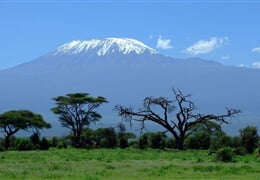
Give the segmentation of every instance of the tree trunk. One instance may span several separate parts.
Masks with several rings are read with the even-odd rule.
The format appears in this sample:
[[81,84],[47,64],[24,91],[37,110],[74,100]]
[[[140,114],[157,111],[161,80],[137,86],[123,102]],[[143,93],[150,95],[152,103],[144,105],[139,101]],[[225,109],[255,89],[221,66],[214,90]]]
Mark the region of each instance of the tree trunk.
[[81,148],[82,146],[82,139],[81,134],[76,133],[76,135],[75,133],[72,139],[72,146],[75,148]]
[[179,138],[176,139],[176,145],[178,150],[184,150],[184,138],[179,137]]
[[6,135],[5,140],[5,150],[9,150],[8,149],[10,146],[10,138],[11,136],[10,135]]

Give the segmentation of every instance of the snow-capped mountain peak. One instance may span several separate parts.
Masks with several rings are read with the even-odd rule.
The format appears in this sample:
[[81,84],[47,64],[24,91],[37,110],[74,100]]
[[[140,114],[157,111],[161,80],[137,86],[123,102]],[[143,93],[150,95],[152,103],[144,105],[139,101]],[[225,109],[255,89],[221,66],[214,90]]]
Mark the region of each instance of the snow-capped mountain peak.
[[63,54],[72,55],[83,53],[87,53],[96,54],[99,56],[103,56],[116,53],[128,54],[132,53],[139,54],[146,53],[153,54],[157,54],[157,51],[149,47],[143,43],[137,40],[128,38],[106,38],[104,39],[95,39],[83,41],[78,40],[67,43],[59,47],[58,48],[53,54],[54,56],[57,55]]

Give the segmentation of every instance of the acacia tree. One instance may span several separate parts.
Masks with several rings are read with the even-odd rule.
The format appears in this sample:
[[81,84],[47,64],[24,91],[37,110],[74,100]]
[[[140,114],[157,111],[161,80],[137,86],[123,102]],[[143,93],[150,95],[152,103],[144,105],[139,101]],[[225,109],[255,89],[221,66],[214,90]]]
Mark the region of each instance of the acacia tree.
[[45,121],[43,119],[41,115],[37,114],[34,113],[28,110],[19,110],[17,111],[13,110],[4,113],[0,115],[0,128],[4,130],[3,131],[5,134],[5,149],[8,149],[10,145],[10,137],[16,133],[20,130],[25,130],[34,129],[37,131],[39,130],[37,129],[47,128],[51,128],[51,125]]
[[[207,114],[202,114],[194,112],[196,111],[194,103],[190,100],[191,94],[185,95],[181,92],[183,91],[173,89],[173,92],[176,98],[172,101],[164,97],[155,98],[151,97],[146,97],[143,102],[143,108],[135,112],[132,107],[125,107],[121,105],[116,105],[115,109],[121,117],[125,120],[130,122],[137,121],[141,123],[141,129],[145,128],[145,122],[148,121],[154,122],[165,129],[165,133],[168,132],[172,134],[175,139],[177,148],[180,150],[184,150],[184,142],[186,138],[196,131],[196,129],[202,125],[208,127],[209,122],[216,122],[219,126],[224,123],[228,123],[227,118],[232,117],[236,114],[240,112],[240,110],[226,108],[227,112],[221,115]],[[175,119],[169,116],[174,110],[177,110]],[[176,106],[173,105],[176,103]]]
[[73,94],[68,94],[65,96],[59,96],[52,99],[57,102],[56,103],[57,106],[51,109],[53,113],[58,114],[60,115],[59,119],[63,127],[65,127],[71,130],[73,138],[72,139],[72,145],[77,148],[81,147],[82,143],[82,136],[81,138],[82,132],[84,127],[88,127],[90,123],[95,122],[101,119],[102,117],[98,112],[97,114],[96,109],[102,104],[108,102],[105,98],[100,96],[96,97],[89,96],[89,94],[85,93],[71,93]]

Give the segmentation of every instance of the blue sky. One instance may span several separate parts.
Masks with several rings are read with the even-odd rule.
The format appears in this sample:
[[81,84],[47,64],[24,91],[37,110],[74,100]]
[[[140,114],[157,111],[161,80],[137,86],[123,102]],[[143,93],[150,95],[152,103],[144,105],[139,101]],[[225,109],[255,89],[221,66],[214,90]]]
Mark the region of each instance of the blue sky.
[[73,40],[87,40],[95,38],[118,37],[122,37],[133,38],[141,41],[151,47],[164,54],[177,58],[199,57],[204,59],[213,60],[227,65],[244,66],[254,68],[260,68],[260,27],[259,23],[260,11],[260,1],[158,1],[67,1],[0,1],[0,47],[1,51],[0,56],[0,69],[11,67],[32,60],[53,50],[63,44]]

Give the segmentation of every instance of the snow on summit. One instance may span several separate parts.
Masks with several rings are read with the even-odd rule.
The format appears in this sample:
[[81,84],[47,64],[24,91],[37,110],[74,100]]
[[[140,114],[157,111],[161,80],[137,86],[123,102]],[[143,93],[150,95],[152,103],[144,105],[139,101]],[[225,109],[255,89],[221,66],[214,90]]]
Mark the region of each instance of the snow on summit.
[[67,43],[61,46],[55,51],[53,55],[57,55],[64,54],[73,55],[81,53],[93,53],[98,55],[99,56],[104,56],[110,54],[118,53],[127,54],[134,53],[139,54],[146,53],[153,54],[157,54],[156,50],[153,49],[149,47],[143,43],[137,40],[128,38],[108,38],[104,39],[95,39],[83,41],[78,40]]

